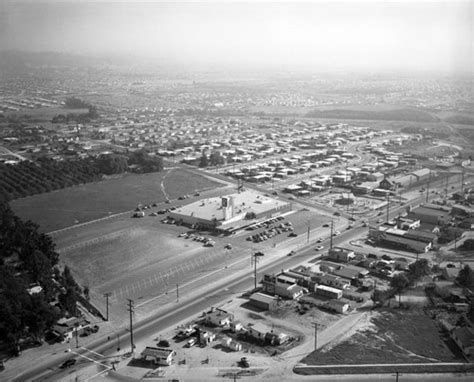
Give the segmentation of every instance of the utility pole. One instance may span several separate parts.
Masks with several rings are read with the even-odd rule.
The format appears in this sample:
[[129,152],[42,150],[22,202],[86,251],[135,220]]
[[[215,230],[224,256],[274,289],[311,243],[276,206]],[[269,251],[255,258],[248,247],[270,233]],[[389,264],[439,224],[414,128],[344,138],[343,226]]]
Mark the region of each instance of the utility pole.
[[177,282],[176,287],[176,292],[177,302],[179,302],[179,285]]
[[389,216],[390,200],[390,193],[387,193],[387,202],[386,217],[386,221],[388,224],[389,220]]
[[80,324],[76,323],[75,326],[75,332],[76,348],[80,347],[79,346],[78,341],[78,325]]
[[445,188],[445,196],[447,199],[448,195],[448,188],[449,174],[447,174]]
[[429,191],[431,176],[431,170],[429,173],[429,177],[427,185],[426,196],[426,203],[428,203],[429,199]]
[[254,288],[256,291],[257,287],[257,267],[258,259],[259,257],[263,257],[265,255],[261,252],[257,252],[252,255],[252,259],[254,267]]
[[314,349],[316,352],[317,348],[317,337],[318,323],[313,323],[314,328],[315,330],[314,345]]
[[310,221],[308,220],[307,235],[307,242],[309,242],[310,234]]
[[132,299],[128,299],[128,309],[130,317],[130,336],[131,346],[131,350],[133,353],[135,346],[133,340],[133,320],[134,306],[134,302]]
[[332,249],[333,245],[333,220],[331,220],[331,226],[330,241],[330,249]]
[[106,299],[106,321],[109,321],[109,297],[112,295],[110,294],[112,293],[108,292],[104,294],[104,296]]
[[461,194],[464,194],[463,190],[464,184],[464,167],[462,167],[461,178],[461,185],[460,190]]

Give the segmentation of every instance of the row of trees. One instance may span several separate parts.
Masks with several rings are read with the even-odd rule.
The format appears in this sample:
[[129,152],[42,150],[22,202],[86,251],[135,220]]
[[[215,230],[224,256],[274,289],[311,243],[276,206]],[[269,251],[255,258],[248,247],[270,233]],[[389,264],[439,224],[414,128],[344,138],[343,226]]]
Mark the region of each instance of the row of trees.
[[[0,201],[0,339],[13,353],[17,352],[20,339],[41,339],[59,317],[66,315],[72,316],[77,313],[77,295],[82,292],[67,267],[61,272],[57,266],[58,262],[58,256],[53,242],[50,237],[38,231],[38,226],[29,221],[24,222],[14,214],[5,201]],[[41,286],[42,292],[32,294],[27,290],[32,286]],[[58,305],[50,304],[57,299]]]
[[41,158],[35,162],[25,161],[15,165],[10,165],[0,164],[0,195],[2,195],[8,200],[63,188],[79,184],[91,182],[100,179],[100,169],[92,159],[79,159],[60,161],[45,158]]
[[203,153],[199,161],[199,167],[204,168],[210,166],[215,166],[220,165],[225,163],[225,159],[219,151],[213,151],[209,156]]
[[51,123],[68,123],[70,122],[85,123],[98,118],[99,116],[98,112],[96,107],[92,105],[87,102],[75,97],[70,97],[65,100],[65,107],[72,109],[88,109],[88,113],[76,113],[60,114],[53,117]]
[[161,157],[151,157],[145,152],[134,152],[126,155],[112,154],[102,155],[96,158],[75,159],[60,161],[44,158],[40,158],[36,162],[24,161],[14,165],[0,164],[0,195],[9,200],[73,186],[100,180],[103,175],[121,174],[128,170],[130,165],[134,165],[134,171],[142,173],[162,171],[163,163]]

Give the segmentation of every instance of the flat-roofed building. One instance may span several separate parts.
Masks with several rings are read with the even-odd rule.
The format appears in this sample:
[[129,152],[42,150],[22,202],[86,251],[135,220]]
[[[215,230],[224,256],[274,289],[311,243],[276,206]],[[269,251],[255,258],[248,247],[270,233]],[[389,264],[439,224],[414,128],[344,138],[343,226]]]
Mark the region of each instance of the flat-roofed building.
[[211,229],[219,231],[225,231],[240,226],[246,225],[245,219],[250,216],[254,219],[259,219],[265,217],[275,216],[291,210],[291,205],[287,202],[269,197],[251,190],[224,196],[205,199],[185,205],[173,211],[169,212],[168,216],[176,221],[186,225],[192,226],[196,225],[207,229]]

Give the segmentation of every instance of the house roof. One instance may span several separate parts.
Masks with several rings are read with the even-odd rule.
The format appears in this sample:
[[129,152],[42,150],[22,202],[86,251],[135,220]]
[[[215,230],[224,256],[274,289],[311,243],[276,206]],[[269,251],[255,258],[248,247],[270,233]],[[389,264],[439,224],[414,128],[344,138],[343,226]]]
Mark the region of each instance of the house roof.
[[347,266],[343,268],[338,270],[333,271],[332,273],[338,276],[348,279],[354,279],[359,278],[360,275],[365,275],[369,272],[365,269],[360,267],[352,266]]
[[267,303],[271,303],[277,300],[278,299],[274,296],[272,296],[258,292],[256,293],[255,293],[250,296],[250,300]]
[[424,231],[416,230],[407,230],[404,236],[412,239],[417,240],[428,243],[429,242],[433,242],[437,236],[433,233]]
[[150,347],[146,347],[141,354],[144,357],[148,356],[152,357],[163,358],[167,358],[169,355],[173,353],[173,350],[168,348]]
[[252,331],[264,334],[272,332],[272,329],[264,324],[259,322],[258,322],[249,327],[249,329],[253,330]]

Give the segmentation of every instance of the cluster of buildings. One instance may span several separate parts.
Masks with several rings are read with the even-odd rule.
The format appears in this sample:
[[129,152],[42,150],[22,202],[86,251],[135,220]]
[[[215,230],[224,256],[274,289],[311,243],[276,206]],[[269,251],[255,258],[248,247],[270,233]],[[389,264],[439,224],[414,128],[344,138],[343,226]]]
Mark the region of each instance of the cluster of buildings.
[[378,226],[373,226],[369,228],[369,240],[396,248],[421,253],[429,251],[438,241],[444,227],[457,227],[460,229],[472,229],[474,222],[474,208],[465,205],[455,204],[451,206],[429,203],[425,203],[413,209],[410,209],[406,215],[398,217],[389,222],[386,222]]
[[276,310],[281,299],[300,299],[322,308],[339,313],[347,313],[356,303],[365,301],[364,294],[357,291],[373,289],[374,281],[369,275],[388,276],[383,271],[388,267],[392,268],[392,273],[407,266],[405,262],[399,264],[394,261],[388,261],[381,259],[366,258],[363,254],[356,254],[351,250],[339,247],[334,247],[329,250],[327,258],[308,265],[301,265],[295,268],[280,272],[276,274],[265,274],[261,280],[262,290],[250,295],[250,302],[258,308],[271,311]]

